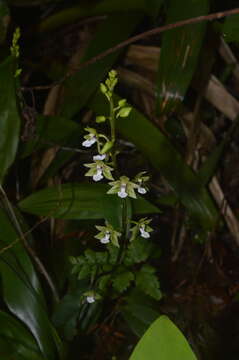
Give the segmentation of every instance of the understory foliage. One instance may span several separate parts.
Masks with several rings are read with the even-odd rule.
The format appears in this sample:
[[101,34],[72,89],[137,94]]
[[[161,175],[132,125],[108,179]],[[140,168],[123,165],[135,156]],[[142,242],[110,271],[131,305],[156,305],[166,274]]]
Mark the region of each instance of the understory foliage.
[[[235,1],[192,0],[128,0],[124,2],[120,0],[1,0],[0,5],[0,263],[0,359],[29,360],[140,360],[145,359],[156,360],[235,359],[239,357],[238,338],[238,256],[239,234],[238,207],[239,196],[238,155],[239,9],[232,15],[223,11],[235,8]],[[182,27],[183,20],[191,20]]]

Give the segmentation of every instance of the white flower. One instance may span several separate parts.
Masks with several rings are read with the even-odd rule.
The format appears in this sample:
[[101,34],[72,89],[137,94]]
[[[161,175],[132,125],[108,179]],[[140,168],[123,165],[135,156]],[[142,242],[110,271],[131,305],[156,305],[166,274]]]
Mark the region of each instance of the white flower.
[[86,301],[90,304],[95,302],[95,297],[92,295],[90,295],[86,297]]
[[150,236],[149,232],[145,231],[145,225],[143,225],[139,228],[141,237],[145,238],[149,238]]
[[93,160],[96,161],[97,160],[101,160],[101,161],[105,159],[106,155],[104,154],[102,155],[97,155],[93,156]]
[[106,244],[110,242],[110,232],[108,231],[106,231],[105,235],[101,240],[100,238],[100,242],[103,244]]
[[119,197],[124,198],[126,198],[128,195],[126,191],[126,184],[122,183],[120,187],[120,191],[117,193]]
[[140,186],[137,188],[138,193],[142,194],[146,194],[147,191],[144,187]]
[[103,179],[104,176],[102,175],[103,171],[101,167],[102,166],[97,165],[96,170],[97,168],[97,171],[95,175],[93,175],[93,180],[97,182],[97,181],[101,181],[99,180]]
[[87,147],[91,147],[97,140],[94,134],[92,134],[92,133],[88,135],[89,138],[85,140],[82,144],[82,146]]

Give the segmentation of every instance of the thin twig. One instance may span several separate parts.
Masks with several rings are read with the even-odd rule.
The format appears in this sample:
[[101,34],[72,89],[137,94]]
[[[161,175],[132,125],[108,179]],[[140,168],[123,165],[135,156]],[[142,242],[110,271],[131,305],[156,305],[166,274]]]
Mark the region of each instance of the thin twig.
[[[214,13],[208,15],[204,15],[176,22],[152,29],[134,36],[124,41],[119,43],[113,47],[108,49],[85,62],[84,62],[78,66],[77,71],[86,67],[121,49],[139,40],[141,40],[151,36],[159,34],[166,31],[170,30],[187,25],[191,25],[205,21],[209,21],[216,20],[232,15],[239,14],[239,8],[235,8],[230,10]],[[68,74],[57,82],[50,85],[36,86],[31,89],[38,90],[45,90],[49,89],[66,80],[70,75]],[[22,90],[28,90],[28,87],[23,87]]]

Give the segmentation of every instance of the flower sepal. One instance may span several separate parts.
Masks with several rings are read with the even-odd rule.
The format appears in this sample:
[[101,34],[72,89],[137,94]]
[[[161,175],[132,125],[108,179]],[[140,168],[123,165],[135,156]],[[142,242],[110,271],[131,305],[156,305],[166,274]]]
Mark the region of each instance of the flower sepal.
[[122,198],[126,198],[128,196],[132,198],[136,199],[135,189],[138,187],[136,183],[131,182],[129,178],[125,176],[121,176],[119,180],[112,182],[108,183],[113,187],[106,193],[109,194],[116,194],[120,197]]
[[106,226],[96,226],[96,229],[100,232],[94,237],[99,240],[100,240],[101,243],[104,244],[112,243],[114,246],[119,247],[119,243],[118,239],[121,235],[121,233],[113,229],[112,225],[106,223]]
[[150,238],[150,234],[153,230],[149,225],[152,220],[152,219],[143,218],[138,221],[139,222],[131,221],[131,222],[136,225],[134,226],[130,229],[131,233],[130,242],[134,241],[138,235],[146,239]]

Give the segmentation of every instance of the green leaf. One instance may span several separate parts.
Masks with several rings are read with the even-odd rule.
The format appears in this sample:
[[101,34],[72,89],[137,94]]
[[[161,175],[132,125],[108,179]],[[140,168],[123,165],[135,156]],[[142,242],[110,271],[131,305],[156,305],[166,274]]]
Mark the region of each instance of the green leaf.
[[84,301],[82,297],[84,293],[88,290],[89,286],[87,282],[79,281],[77,284],[77,289],[66,295],[62,298],[60,302],[57,306],[55,310],[52,318],[54,325],[58,328],[63,332],[64,336],[67,340],[72,340],[77,333],[77,320],[84,306]]
[[0,310],[0,321],[1,325],[0,330],[0,355],[2,360],[6,359],[23,360],[44,360],[37,344],[30,332],[18,321],[10,315]]
[[123,107],[125,108],[121,108],[117,114],[117,118],[118,116],[121,117],[128,117],[129,114],[131,110],[131,107]]
[[172,360],[176,359],[191,360],[196,360],[196,357],[190,347],[187,341],[183,335],[177,327],[171,322],[169,318],[165,316],[161,316],[151,325],[144,335],[140,340],[133,352],[129,360],[143,360],[147,359],[154,360]]
[[44,357],[50,360],[54,360],[58,351],[59,340],[56,333],[49,320],[40,285],[31,262],[27,254],[20,241],[16,241],[19,237],[3,210],[0,210],[0,226],[1,230],[0,237],[0,273],[2,285],[2,292],[4,301],[11,312],[26,325],[33,335]]
[[67,146],[68,142],[73,142],[73,144],[78,143],[81,138],[83,134],[83,130],[81,126],[70,120],[62,117],[52,116],[48,116],[38,115],[36,118],[36,126],[34,139],[29,139],[25,142],[21,148],[21,157],[25,157],[30,155],[34,151],[36,151],[42,148],[47,148],[51,147],[55,145],[63,145]]
[[105,276],[101,276],[98,281],[97,289],[99,289],[101,291],[105,291],[106,288],[111,278],[111,275],[103,275]]
[[140,290],[153,297],[154,299],[159,300],[162,296],[160,289],[159,290],[160,286],[157,276],[153,273],[155,273],[155,269],[149,265],[145,265],[137,272],[136,277],[136,285]]
[[[119,219],[122,203],[120,197],[107,195],[108,185],[102,184],[93,184],[66,184],[61,186],[48,188],[42,190],[34,193],[20,202],[19,207],[24,211],[33,214],[43,216],[47,216],[55,218],[72,219],[100,219],[105,218],[113,227],[119,223]],[[138,204],[140,214],[151,212],[159,212],[158,208],[144,200],[139,198],[133,202],[134,213],[138,214]]]
[[138,237],[129,245],[124,262],[126,264],[139,263],[147,260],[152,250],[152,243],[147,239],[143,239],[145,238]]
[[0,182],[2,183],[5,175],[7,171],[12,164],[15,158],[18,145],[20,126],[20,118],[18,113],[16,96],[15,85],[15,80],[14,76],[15,70],[14,61],[12,57],[8,57],[4,62],[0,64],[0,78],[1,86],[0,109]]
[[92,267],[90,265],[86,264],[85,264],[81,266],[78,273],[78,276],[77,276],[79,280],[86,279],[84,278],[90,277],[90,276],[92,272]]
[[43,20],[39,27],[39,31],[42,32],[48,31],[67,24],[75,22],[82,17],[96,16],[101,15],[116,13],[133,12],[139,11],[144,12],[152,16],[156,16],[164,0],[128,0],[123,2],[123,4],[121,0],[105,0],[97,3],[97,5],[93,6],[87,4],[87,6],[80,5],[70,8],[65,9]]
[[[101,60],[84,68],[68,78],[65,83],[64,94],[64,100],[59,110],[60,115],[67,118],[70,118],[77,114],[84,106],[90,97],[98,87],[101,82],[112,67],[121,51],[117,51],[112,54],[107,56]],[[116,45],[120,42],[128,38],[143,18],[143,14],[134,12],[130,14],[125,13],[118,15],[110,15],[100,26],[95,37],[92,40],[86,52],[82,62],[86,61],[100,53]],[[42,181],[45,181],[56,173],[62,165],[72,157],[73,153],[66,153],[59,152],[50,166],[44,175]],[[65,13],[63,16],[63,22],[65,18]],[[72,13],[76,13],[74,9]]]
[[222,27],[222,34],[226,42],[238,42],[239,40],[239,16],[237,13],[236,15],[228,16],[225,21]]
[[[157,79],[157,113],[167,113],[175,110],[175,108],[179,102],[183,101],[185,94],[191,82],[197,63],[199,53],[201,48],[202,42],[205,33],[206,25],[205,21],[200,23],[191,25],[171,30],[164,33],[160,55]],[[177,21],[195,17],[201,15],[207,15],[209,8],[208,0],[185,0],[183,4],[177,0],[172,0],[170,3],[167,15],[167,23],[173,23]]]
[[[133,108],[128,118],[123,118],[116,122],[117,129],[123,136],[136,145],[149,160],[152,164],[166,179],[182,203],[188,210],[193,219],[205,229],[212,229],[218,218],[218,213],[213,202],[208,193],[201,183],[200,180],[185,163],[181,155],[170,142],[168,138],[137,110]],[[107,103],[102,99],[102,95],[98,92],[88,106],[97,113],[105,113],[107,110]],[[116,101],[121,100],[117,96]]]
[[126,305],[121,311],[124,318],[127,323],[133,332],[138,336],[142,336],[153,321],[157,319],[159,315],[159,313],[151,308],[144,305],[137,305],[135,304],[131,306],[130,305]]
[[127,289],[130,285],[130,283],[134,280],[134,276],[132,272],[128,271],[125,271],[115,276],[112,283],[113,284],[113,288],[120,293],[121,293]]
[[5,1],[1,1],[0,4],[0,44],[2,45],[4,42],[6,38],[8,27],[8,26],[10,22],[10,14],[9,9]]
[[[117,51],[79,71],[67,79],[65,83],[64,100],[60,109],[59,110],[62,115],[70,118],[80,110],[86,103],[89,98],[99,86],[100,82],[106,75],[121,52]],[[108,17],[106,21],[104,21],[90,45],[83,60],[81,61],[85,61],[106,50],[114,46],[127,38],[131,34],[142,19],[142,15],[135,13],[130,14],[124,13],[119,15],[112,15]]]

